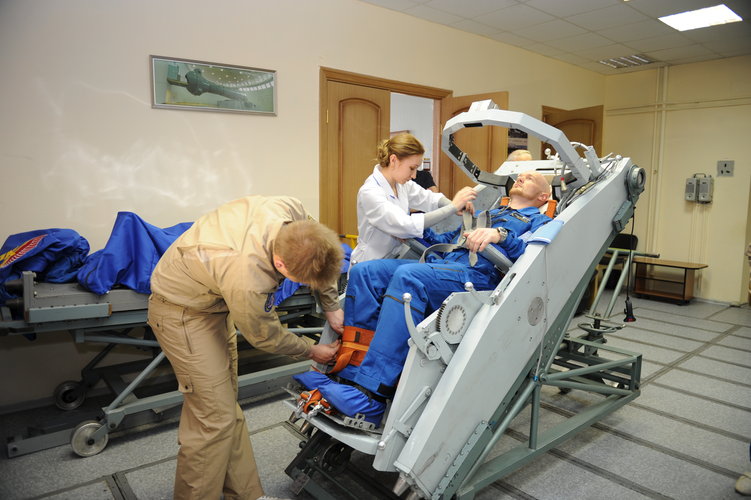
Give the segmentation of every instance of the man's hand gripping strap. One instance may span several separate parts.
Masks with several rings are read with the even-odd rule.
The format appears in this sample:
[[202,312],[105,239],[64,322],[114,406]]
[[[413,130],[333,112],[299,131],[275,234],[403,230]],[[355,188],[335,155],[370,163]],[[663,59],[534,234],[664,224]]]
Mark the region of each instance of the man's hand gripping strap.
[[342,336],[342,342],[337,355],[336,363],[327,373],[335,373],[340,371],[348,365],[359,366],[368,350],[374,335],[374,331],[366,330],[352,326],[345,326]]

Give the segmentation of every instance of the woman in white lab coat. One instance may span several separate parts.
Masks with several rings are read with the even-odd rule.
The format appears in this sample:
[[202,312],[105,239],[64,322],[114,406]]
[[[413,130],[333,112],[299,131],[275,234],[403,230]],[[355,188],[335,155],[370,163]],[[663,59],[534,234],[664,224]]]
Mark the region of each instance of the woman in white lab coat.
[[[358,229],[358,243],[351,256],[351,264],[375,259],[394,258],[398,256],[402,239],[421,237],[425,228],[430,227],[445,219],[454,213],[461,212],[477,196],[473,188],[465,187],[458,191],[452,201],[441,194],[424,189],[412,180],[423,161],[424,147],[415,137],[407,133],[402,133],[381,142],[378,147],[377,159],[378,163],[359,191],[357,201]],[[413,209],[424,213],[412,213]]]

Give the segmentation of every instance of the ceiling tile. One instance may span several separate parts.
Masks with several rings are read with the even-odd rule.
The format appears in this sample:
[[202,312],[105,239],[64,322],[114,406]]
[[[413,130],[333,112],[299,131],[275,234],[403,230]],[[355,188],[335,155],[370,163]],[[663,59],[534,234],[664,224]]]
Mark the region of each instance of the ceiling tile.
[[674,59],[673,62],[674,65],[695,63],[705,61],[709,61],[718,59],[717,55],[713,54],[709,54],[707,55],[696,55],[691,57],[679,59]]
[[517,30],[526,26],[530,26],[553,20],[554,17],[536,9],[521,4],[515,6],[504,8],[490,13],[482,17],[482,22],[502,30]]
[[668,35],[631,41],[627,44],[639,51],[651,51],[674,48],[694,44],[680,33],[676,33]]
[[694,57],[704,57],[713,55],[713,52],[705,48],[698,44],[691,45],[667,49],[644,52],[645,54],[654,59],[662,61],[675,59],[678,60],[683,60]]
[[584,29],[568,22],[558,19],[527,27],[520,30],[514,30],[513,32],[531,39],[542,42],[581,34],[587,32]]
[[723,3],[734,12],[745,20],[750,22],[751,18],[751,3],[747,0],[726,0],[716,3]]
[[474,18],[505,7],[516,5],[520,2],[516,0],[476,0],[459,2],[455,0],[430,0],[423,5],[433,8],[461,16],[467,18]]
[[677,33],[674,29],[661,22],[650,19],[648,20],[616,26],[612,26],[605,29],[596,29],[595,31],[601,35],[615,42],[629,42],[635,40],[673,34]]
[[485,36],[494,34],[498,32],[498,29],[476,21],[469,19],[465,19],[451,24],[450,26],[461,30]]
[[442,24],[450,24],[458,22],[463,19],[461,17],[456,15],[439,10],[423,5],[417,5],[419,6],[412,7],[404,11],[407,14],[419,17],[426,20]]
[[625,4],[613,6],[594,10],[584,13],[565,17],[566,20],[590,30],[601,30],[605,28],[648,20],[649,18],[643,14]]
[[526,5],[559,17],[566,17],[613,5],[621,4],[621,0],[528,0]]
[[744,53],[748,53],[751,48],[751,32],[744,38],[740,37],[734,38],[724,38],[720,37],[712,41],[702,43],[702,46],[726,56],[739,55]]
[[586,58],[570,53],[565,53],[555,57],[558,59],[562,61],[578,65],[589,63],[593,62]]
[[567,51],[577,51],[595,47],[602,45],[610,45],[612,42],[601,36],[594,33],[586,33],[570,37],[556,40],[556,45]]
[[523,47],[526,49],[539,54],[551,57],[552,56],[556,56],[564,53],[565,51],[556,46],[551,44],[536,43]]
[[751,32],[751,21],[744,21],[724,25],[712,26],[705,28],[685,31],[680,33],[687,38],[695,42],[709,42],[721,38],[731,38],[748,36]]
[[517,34],[509,32],[501,32],[495,34],[489,35],[489,38],[493,39],[500,42],[505,43],[516,46],[524,47],[532,45],[536,43],[535,41],[527,38],[522,35]]

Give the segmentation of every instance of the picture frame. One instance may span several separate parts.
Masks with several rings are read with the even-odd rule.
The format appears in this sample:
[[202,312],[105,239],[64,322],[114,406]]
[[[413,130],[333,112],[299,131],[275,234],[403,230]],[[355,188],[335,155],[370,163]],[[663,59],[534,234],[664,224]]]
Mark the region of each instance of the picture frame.
[[272,70],[151,55],[150,59],[152,108],[175,109],[259,114],[277,116],[277,82],[276,71]]

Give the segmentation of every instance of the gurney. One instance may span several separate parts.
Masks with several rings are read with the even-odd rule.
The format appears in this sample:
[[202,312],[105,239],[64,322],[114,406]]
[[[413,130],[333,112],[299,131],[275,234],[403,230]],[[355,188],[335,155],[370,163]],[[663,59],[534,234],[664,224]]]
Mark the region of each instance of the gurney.
[[[29,429],[25,434],[9,437],[7,444],[8,457],[15,457],[69,442],[77,455],[88,456],[101,452],[107,445],[110,432],[162,419],[167,412],[182,403],[182,394],[178,391],[164,354],[146,323],[148,294],[118,286],[103,294],[92,293],[77,283],[52,283],[37,281],[34,273],[26,270],[18,280],[5,282],[5,288],[19,296],[0,307],[0,336],[23,335],[30,337],[49,332],[68,331],[76,343],[95,343],[105,345],[82,370],[80,380],[63,381],[54,391],[53,399],[57,407],[66,411],[76,410],[82,405],[88,394],[100,381],[104,381],[115,397],[97,413],[71,426],[65,416],[42,428]],[[269,355],[256,352],[248,356],[240,356],[239,394],[242,399],[275,390],[292,376],[309,368],[308,361],[293,362],[289,357]],[[323,313],[309,287],[295,286],[293,292],[278,297],[277,313],[293,333],[317,339],[322,329]],[[145,351],[146,360],[103,366],[103,361],[119,346],[134,346]],[[170,388],[151,395],[154,390],[144,390],[146,385]],[[248,343],[238,343],[240,349],[251,350]],[[148,393],[144,398],[137,396],[136,391]],[[340,286],[344,285],[344,274]]]
[[[562,132],[527,115],[498,109],[491,101],[481,101],[449,121],[442,132],[442,149],[460,169],[480,185],[479,190],[492,190],[491,200],[500,198],[509,179],[530,168],[551,176],[558,203],[556,218],[533,234],[523,255],[513,264],[499,257],[487,256],[506,274],[494,290],[478,291],[468,282],[465,292],[451,294],[438,309],[417,325],[411,321],[409,294],[404,295],[405,320],[410,330],[410,350],[394,396],[381,428],[373,429],[357,416],[344,418],[324,404],[300,410],[300,398],[287,402],[293,411],[290,421],[302,422],[296,431],[303,441],[302,450],[286,469],[299,491],[305,490],[316,498],[472,498],[482,488],[507,475],[639,396],[641,355],[606,346],[604,335],[624,325],[611,325],[601,318],[581,336],[570,334],[569,325],[594,272],[614,237],[626,227],[645,182],[645,173],[628,158],[610,155],[599,159],[592,147],[569,142]],[[554,146],[556,153],[545,160],[504,163],[493,173],[480,170],[456,143],[453,134],[466,127],[500,126],[522,130]],[[555,386],[563,393],[583,390],[597,397],[575,415],[552,427],[540,428],[542,386]],[[529,407],[529,436],[526,442],[499,454],[496,448],[513,421]],[[324,329],[321,342],[333,338],[329,328]]]

